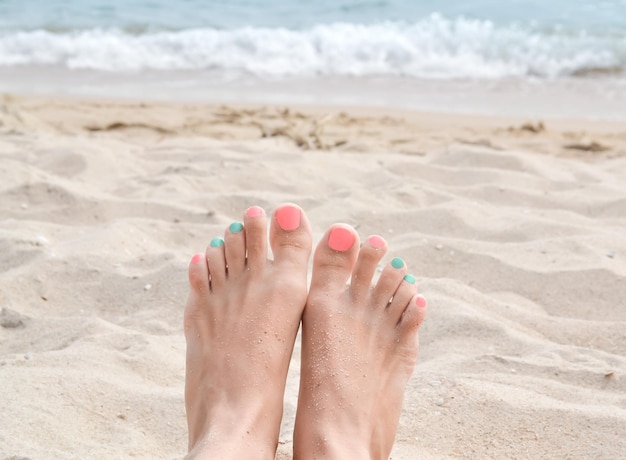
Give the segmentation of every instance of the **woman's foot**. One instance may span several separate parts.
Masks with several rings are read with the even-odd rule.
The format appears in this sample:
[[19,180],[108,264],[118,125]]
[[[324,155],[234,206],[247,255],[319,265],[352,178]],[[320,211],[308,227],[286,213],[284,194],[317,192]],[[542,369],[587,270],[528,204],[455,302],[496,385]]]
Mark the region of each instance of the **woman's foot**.
[[267,217],[260,207],[252,207],[247,210],[242,223],[234,222],[225,232],[224,238],[214,238],[205,252],[193,257],[189,268],[190,292],[185,311],[184,325],[187,347],[185,396],[189,434],[189,458],[247,459],[274,458],[278,441],[286,376],[307,293],[307,274],[311,245],[311,230],[303,211],[298,206],[287,204],[276,210],[270,223],[270,244],[274,258],[273,262],[267,259]]
[[[412,373],[418,354],[418,329],[426,313],[426,300],[417,294],[414,277],[408,275],[405,263],[400,258],[393,259],[383,270],[375,286],[371,285],[377,265],[386,251],[386,243],[381,237],[373,236],[359,249],[358,237],[352,227],[337,224],[333,226],[322,239],[315,252],[311,287],[302,320],[302,349],[300,389],[294,437],[294,458],[387,459],[392,448],[400,415],[405,385]],[[351,285],[345,285],[351,277]]]

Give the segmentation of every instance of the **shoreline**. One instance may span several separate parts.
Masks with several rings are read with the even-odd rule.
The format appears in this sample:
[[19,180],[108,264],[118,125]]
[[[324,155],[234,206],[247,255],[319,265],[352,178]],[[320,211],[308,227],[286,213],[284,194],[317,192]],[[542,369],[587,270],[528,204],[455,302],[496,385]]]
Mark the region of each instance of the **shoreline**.
[[301,150],[361,151],[366,152],[385,151],[419,155],[454,144],[483,147],[503,151],[511,149],[581,159],[588,161],[626,156],[626,122],[571,119],[532,118],[519,116],[496,116],[422,112],[396,108],[362,107],[338,107],[330,105],[268,105],[244,103],[228,104],[193,103],[182,101],[159,101],[143,102],[125,99],[93,98],[74,96],[31,96],[0,94],[0,131],[28,133],[39,131],[63,135],[98,136],[112,136],[123,139],[158,140],[192,137],[205,137],[225,141],[274,139],[289,144]]
[[265,80],[249,77],[227,77],[199,71],[116,73],[64,69],[44,66],[26,66],[22,68],[0,68],[0,92],[51,97],[55,96],[151,102],[181,102],[185,103],[314,106],[390,109],[449,114],[539,118],[552,119],[572,118],[600,121],[626,121],[626,79],[614,77],[543,79],[457,80],[424,80],[412,78],[386,77],[351,78],[346,77],[292,78]]

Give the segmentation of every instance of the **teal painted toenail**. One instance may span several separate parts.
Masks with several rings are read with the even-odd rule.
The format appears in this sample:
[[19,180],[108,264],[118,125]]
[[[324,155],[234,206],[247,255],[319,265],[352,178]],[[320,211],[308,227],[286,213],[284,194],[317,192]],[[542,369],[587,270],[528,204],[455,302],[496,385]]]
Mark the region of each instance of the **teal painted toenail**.
[[391,264],[393,268],[399,269],[403,267],[404,267],[405,263],[403,259],[398,257],[392,259]]
[[415,284],[416,280],[416,279],[413,275],[409,274],[408,274],[404,276],[404,281],[405,281],[411,284]]
[[237,233],[242,231],[243,229],[243,225],[239,222],[233,222],[229,227],[230,232],[233,233]]
[[220,247],[224,245],[224,241],[222,238],[218,237],[211,239],[210,246],[213,247]]

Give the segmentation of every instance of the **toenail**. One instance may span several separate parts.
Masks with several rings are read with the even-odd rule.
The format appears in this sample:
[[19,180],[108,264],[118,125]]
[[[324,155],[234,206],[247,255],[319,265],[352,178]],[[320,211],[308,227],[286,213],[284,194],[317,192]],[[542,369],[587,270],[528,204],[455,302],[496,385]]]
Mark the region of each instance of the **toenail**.
[[242,231],[243,229],[243,225],[239,222],[232,222],[229,227],[229,231],[232,233],[237,233]]
[[425,298],[423,296],[419,295],[418,294],[415,301],[417,306],[423,308],[424,308],[427,306],[427,302]]
[[391,264],[392,267],[398,269],[404,267],[405,263],[403,259],[398,257],[392,259]]
[[191,260],[191,263],[195,264],[203,260],[205,260],[206,256],[202,253],[198,253],[194,255]]
[[409,274],[408,274],[404,276],[404,281],[405,281],[411,284],[415,284],[416,280],[416,279],[413,275]]
[[381,237],[377,235],[373,235],[368,238],[369,245],[370,244],[373,248],[378,249],[383,248],[385,244],[385,240]]
[[224,241],[222,238],[218,237],[211,239],[210,246],[213,247],[220,247],[224,245]]
[[248,208],[246,212],[246,216],[250,218],[254,218],[259,216],[263,214],[263,210],[261,207],[257,206],[253,206],[249,208]]
[[301,216],[300,209],[292,206],[284,206],[276,211],[275,215],[277,223],[281,229],[287,231],[291,231],[296,229],[300,226]]
[[328,239],[328,244],[331,249],[338,251],[346,251],[352,247],[354,243],[355,239],[354,235],[349,229],[338,227],[331,230]]

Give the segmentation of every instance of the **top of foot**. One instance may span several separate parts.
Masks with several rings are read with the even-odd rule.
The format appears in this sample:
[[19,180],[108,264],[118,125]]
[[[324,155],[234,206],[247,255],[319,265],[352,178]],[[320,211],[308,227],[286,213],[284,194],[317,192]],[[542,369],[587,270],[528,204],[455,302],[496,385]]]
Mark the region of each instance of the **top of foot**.
[[315,252],[311,285],[302,321],[302,372],[294,441],[295,458],[388,458],[395,438],[405,386],[413,370],[418,352],[417,332],[426,312],[424,297],[418,295],[414,276],[407,274],[406,262],[396,257],[386,264],[378,280],[372,285],[377,266],[387,251],[387,244],[380,236],[371,236],[360,248],[358,236],[350,226],[338,224],[331,227],[322,239]]
[[190,455],[202,458],[273,458],[276,449],[283,407],[283,396],[288,367],[307,294],[307,273],[311,247],[311,229],[303,211],[294,204],[281,205],[273,214],[269,226],[269,240],[274,260],[268,260],[267,217],[263,209],[254,205],[246,211],[241,222],[233,222],[225,231],[223,236],[212,239],[205,252],[194,255],[189,268],[190,292],[185,311],[185,334],[187,342],[186,395]]

